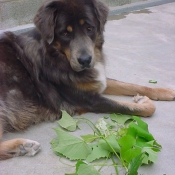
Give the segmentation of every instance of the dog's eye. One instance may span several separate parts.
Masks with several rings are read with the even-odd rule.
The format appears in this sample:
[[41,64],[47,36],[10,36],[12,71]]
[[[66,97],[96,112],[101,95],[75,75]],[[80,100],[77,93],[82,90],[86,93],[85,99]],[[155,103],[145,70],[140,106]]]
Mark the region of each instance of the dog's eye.
[[93,30],[93,27],[89,27],[91,26],[87,27],[87,31],[90,32],[94,31]]
[[65,40],[70,40],[71,36],[71,33],[66,30],[64,32],[63,30],[60,34],[61,38]]
[[68,32],[64,31],[62,34],[62,36],[66,37],[70,34]]

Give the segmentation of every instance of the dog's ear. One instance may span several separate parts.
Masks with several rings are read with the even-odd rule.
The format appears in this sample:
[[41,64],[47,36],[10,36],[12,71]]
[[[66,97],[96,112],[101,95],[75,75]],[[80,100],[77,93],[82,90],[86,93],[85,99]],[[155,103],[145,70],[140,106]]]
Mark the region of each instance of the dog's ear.
[[99,28],[100,32],[103,32],[104,30],[104,26],[107,20],[109,10],[107,6],[103,3],[99,1],[94,1],[94,5],[95,13],[99,23]]
[[54,33],[56,18],[56,12],[60,9],[61,5],[61,2],[59,1],[49,1],[51,2],[47,2],[42,6],[40,7],[35,17],[34,18],[34,23],[36,27],[39,31],[43,38],[50,44],[53,42],[54,38]]

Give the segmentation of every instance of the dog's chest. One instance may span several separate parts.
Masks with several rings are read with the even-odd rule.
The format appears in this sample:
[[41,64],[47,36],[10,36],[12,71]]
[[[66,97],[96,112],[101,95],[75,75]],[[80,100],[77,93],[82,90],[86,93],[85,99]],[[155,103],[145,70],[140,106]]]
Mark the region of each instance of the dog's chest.
[[96,63],[96,64],[93,69],[95,72],[96,76],[92,79],[90,81],[84,82],[80,82],[75,84],[76,87],[84,91],[96,92],[101,93],[106,89],[107,84],[106,80],[105,71],[104,65],[100,62]]
[[105,90],[107,85],[106,78],[105,69],[104,65],[100,62],[96,63],[96,64],[94,68],[97,72],[97,77],[94,79],[100,83],[99,92],[100,93],[101,93]]

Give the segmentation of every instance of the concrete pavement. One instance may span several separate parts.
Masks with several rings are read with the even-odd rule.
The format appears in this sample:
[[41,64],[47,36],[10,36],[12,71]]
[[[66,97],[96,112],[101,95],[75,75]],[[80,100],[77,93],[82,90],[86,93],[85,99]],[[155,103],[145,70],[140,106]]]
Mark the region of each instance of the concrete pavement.
[[[154,87],[167,87],[175,89],[175,3],[166,4],[127,14],[120,15],[111,17],[113,20],[108,21],[106,26],[104,51],[106,55],[106,73],[108,77],[117,79],[123,81]],[[11,133],[5,134],[3,140],[5,140],[19,137],[32,139],[41,143],[42,147],[42,151],[34,157],[19,157],[0,162],[0,175],[63,175],[67,172],[71,172],[72,168],[60,162],[59,158],[52,152],[50,142],[56,135],[52,128],[57,127],[57,122],[53,123],[43,123],[37,126],[33,126],[23,133]],[[150,132],[154,135],[157,140],[162,146],[162,150],[159,154],[157,163],[147,166],[140,167],[139,175],[175,175],[175,101],[171,102],[166,102],[154,101],[157,109],[154,115],[149,118],[143,118],[148,123]],[[95,114],[89,113],[82,116],[84,116],[95,122],[99,118],[104,116],[104,114]],[[110,167],[104,167],[101,172],[102,175],[111,175],[115,171]],[[77,136],[89,133],[89,128],[84,128],[74,133]],[[110,98],[119,100],[132,101],[131,97],[118,97],[110,96]],[[157,80],[158,84],[148,84],[149,79]]]

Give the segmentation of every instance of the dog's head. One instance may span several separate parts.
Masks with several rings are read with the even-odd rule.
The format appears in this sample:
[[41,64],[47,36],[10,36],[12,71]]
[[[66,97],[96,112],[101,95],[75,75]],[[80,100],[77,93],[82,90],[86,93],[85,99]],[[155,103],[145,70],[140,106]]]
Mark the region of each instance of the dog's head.
[[102,3],[95,0],[53,0],[51,1],[47,1],[38,11],[34,19],[34,22],[42,37],[47,43],[54,47],[65,55],[69,61],[71,66],[73,70],[78,72],[88,68],[92,68],[95,64],[98,58],[97,54],[101,49],[103,42],[103,36],[104,26],[106,22],[108,13],[108,8]]

